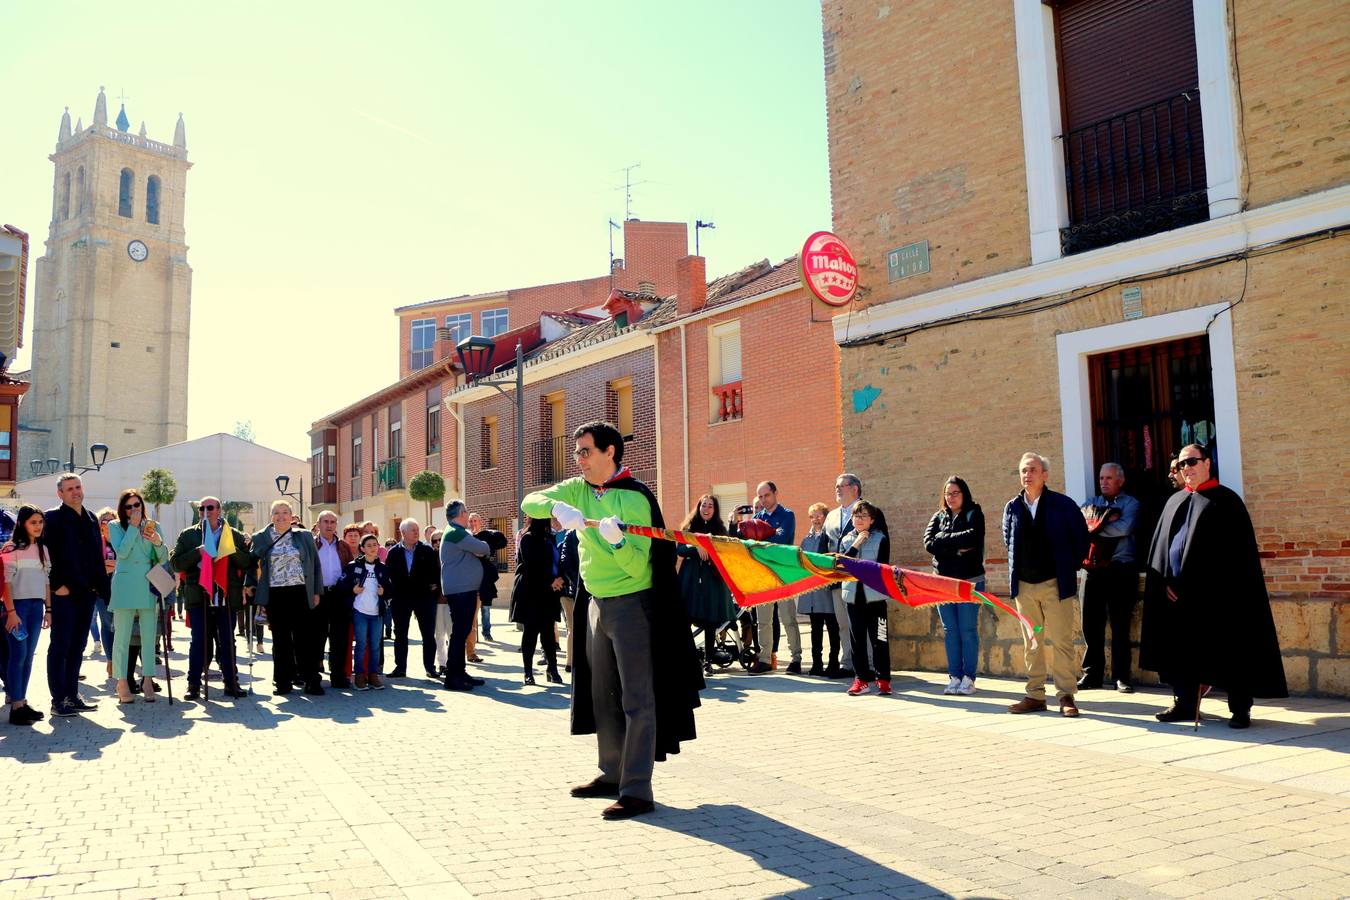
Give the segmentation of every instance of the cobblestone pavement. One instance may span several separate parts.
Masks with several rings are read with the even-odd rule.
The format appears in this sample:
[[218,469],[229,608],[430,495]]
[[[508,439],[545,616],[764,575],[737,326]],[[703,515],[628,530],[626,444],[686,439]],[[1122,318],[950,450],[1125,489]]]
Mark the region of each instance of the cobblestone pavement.
[[[470,695],[445,693],[418,676],[380,692],[271,697],[269,655],[256,666],[258,696],[238,701],[118,706],[99,659],[85,662],[86,694],[101,700],[97,713],[23,729],[0,723],[0,770],[9,789],[0,817],[0,896],[413,898],[590,896],[831,897],[850,895],[909,897],[1330,897],[1350,894],[1350,703],[1300,699],[1256,708],[1256,726],[1243,733],[1226,728],[1222,700],[1210,700],[1201,732],[1152,720],[1167,701],[1160,693],[1081,693],[1082,719],[1008,715],[1003,708],[1022,694],[1016,681],[983,678],[974,697],[943,697],[938,675],[897,676],[894,697],[847,697],[842,683],[783,675],[713,675],[699,717],[700,738],[656,771],[657,814],[629,822],[601,821],[602,802],[570,799],[565,788],[593,775],[594,740],[567,735],[565,688],[520,686],[516,631],[501,621],[478,669],[489,684]],[[45,710],[43,643],[31,694]],[[182,652],[173,654],[176,694],[184,689]]]

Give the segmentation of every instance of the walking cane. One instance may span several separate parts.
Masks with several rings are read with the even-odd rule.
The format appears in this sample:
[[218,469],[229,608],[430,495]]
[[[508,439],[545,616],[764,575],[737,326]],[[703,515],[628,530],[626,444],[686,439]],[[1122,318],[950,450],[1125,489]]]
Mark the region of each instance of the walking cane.
[[1194,726],[1194,731],[1198,733],[1198,728],[1201,716],[1200,709],[1201,700],[1204,693],[1204,685],[1197,685],[1197,695],[1196,710]]
[[[169,653],[167,632],[165,628],[160,628],[162,649],[169,706],[174,703],[172,689],[171,670],[169,663]],[[161,595],[159,612],[161,625],[165,624],[165,616],[167,612],[163,598]]]
[[251,611],[251,605],[246,602],[244,608],[247,638],[246,643],[249,655],[249,683],[247,691],[249,696],[252,696],[254,648],[253,644],[254,636],[254,628],[253,615]]
[[203,703],[209,702],[209,676],[210,648],[213,637],[211,631],[210,620],[211,603],[215,596],[215,589],[206,599],[202,607],[203,619],[203,654],[201,680],[203,692]]

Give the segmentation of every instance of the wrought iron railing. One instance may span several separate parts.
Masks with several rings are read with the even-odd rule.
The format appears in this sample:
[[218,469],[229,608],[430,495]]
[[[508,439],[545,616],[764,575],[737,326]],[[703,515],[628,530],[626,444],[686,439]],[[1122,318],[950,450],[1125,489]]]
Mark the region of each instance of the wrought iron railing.
[[1067,255],[1207,220],[1208,206],[1199,91],[1191,90],[1158,102],[1128,111],[1066,133],[1063,140],[1069,226],[1061,230],[1062,246]]
[[567,437],[562,435],[542,439],[536,442],[537,484],[551,484],[563,479],[567,472]]
[[382,491],[404,488],[403,456],[385,459],[379,463],[375,472],[376,482],[376,491]]

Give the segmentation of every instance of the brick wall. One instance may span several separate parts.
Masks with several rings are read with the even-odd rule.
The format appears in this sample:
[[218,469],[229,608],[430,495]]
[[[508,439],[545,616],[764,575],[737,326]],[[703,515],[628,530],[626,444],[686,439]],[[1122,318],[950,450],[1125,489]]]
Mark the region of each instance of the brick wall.
[[[688,374],[689,496],[684,495],[680,330],[659,334],[662,398],[662,503],[671,519],[683,517],[698,497],[720,483],[746,482],[750,497],[759,481],[775,481],[781,502],[798,514],[798,537],[806,533],[806,510],[813,501],[833,504],[833,481],[842,469],[842,448],[839,436],[838,351],[824,307],[811,301],[802,289],[691,323],[685,329]],[[709,424],[710,374],[708,332],[715,324],[740,320],[744,417],[738,421]]]
[[1344,184],[1350,167],[1346,110],[1350,105],[1350,5],[1320,0],[1293,0],[1276,4],[1237,0],[1234,18],[1251,186],[1248,203],[1258,206]]
[[[965,0],[916,0],[903,4],[865,4],[826,0],[823,12],[831,188],[835,229],[845,237],[859,264],[861,283],[869,288],[860,302],[869,304],[912,295],[1026,265],[1030,258],[1025,176],[1012,4]],[[926,238],[930,246],[931,272],[887,285],[886,252],[899,246]]]
[[[1350,378],[1350,318],[1342,301],[1350,287],[1350,259],[1341,238],[1251,260],[1244,302],[1232,309],[1245,496],[1256,527],[1291,690],[1350,696],[1350,541],[1334,504],[1350,487],[1350,463],[1339,418],[1330,411],[1344,408],[1344,386]],[[986,546],[990,590],[1007,592],[1006,556],[996,525],[1004,502],[1018,491],[1015,466],[1022,451],[1033,448],[1052,459],[1051,487],[1063,490],[1056,335],[1120,321],[1120,294],[1115,289],[1044,313],[990,322],[969,322],[914,333],[902,342],[845,350],[841,360],[845,467],[863,476],[866,496],[882,506],[891,525],[894,562],[920,568],[929,562],[921,547],[922,530],[937,505],[940,486],[951,473],[967,478],[989,524]],[[1144,313],[1150,316],[1238,297],[1242,290],[1242,262],[1143,284]],[[904,611],[893,614],[893,654],[899,667],[943,669],[942,637],[935,612]],[[1000,674],[1021,673],[1021,643],[1014,624],[982,611],[983,671]],[[856,412],[849,400],[854,389],[880,391],[866,411]]]
[[675,261],[688,254],[687,224],[680,222],[645,222],[638,220],[629,220],[624,223],[624,269],[616,274],[615,286],[624,290],[637,290],[640,281],[652,281],[659,296],[668,296],[676,292]]
[[[650,347],[612,358],[526,386],[525,427],[526,449],[526,492],[537,490],[541,485],[540,441],[551,435],[538,398],[557,391],[565,392],[566,433],[585,422],[613,415],[611,381],[627,376],[633,378],[634,440],[625,446],[624,463],[632,468],[634,475],[659,493],[656,471],[654,355]],[[512,401],[496,394],[464,406],[465,432],[465,498],[471,509],[489,518],[515,518],[518,507],[514,496],[515,464],[515,422]],[[490,469],[482,469],[481,423],[484,417],[496,415],[498,423],[498,465]],[[565,479],[579,474],[571,458],[571,440],[567,442]]]

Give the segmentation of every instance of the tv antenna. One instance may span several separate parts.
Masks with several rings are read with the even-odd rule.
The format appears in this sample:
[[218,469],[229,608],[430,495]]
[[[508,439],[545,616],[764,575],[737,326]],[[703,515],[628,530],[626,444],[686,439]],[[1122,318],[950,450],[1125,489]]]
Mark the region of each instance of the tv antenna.
[[637,163],[621,168],[625,175],[625,183],[624,187],[625,197],[625,220],[632,219],[632,188],[638,185],[647,183],[644,181],[632,181],[632,172],[642,164]]
[[695,237],[696,241],[695,256],[701,255],[699,249],[699,237],[701,230],[707,229],[710,230],[715,229],[715,223],[711,221],[706,222],[696,219]]

